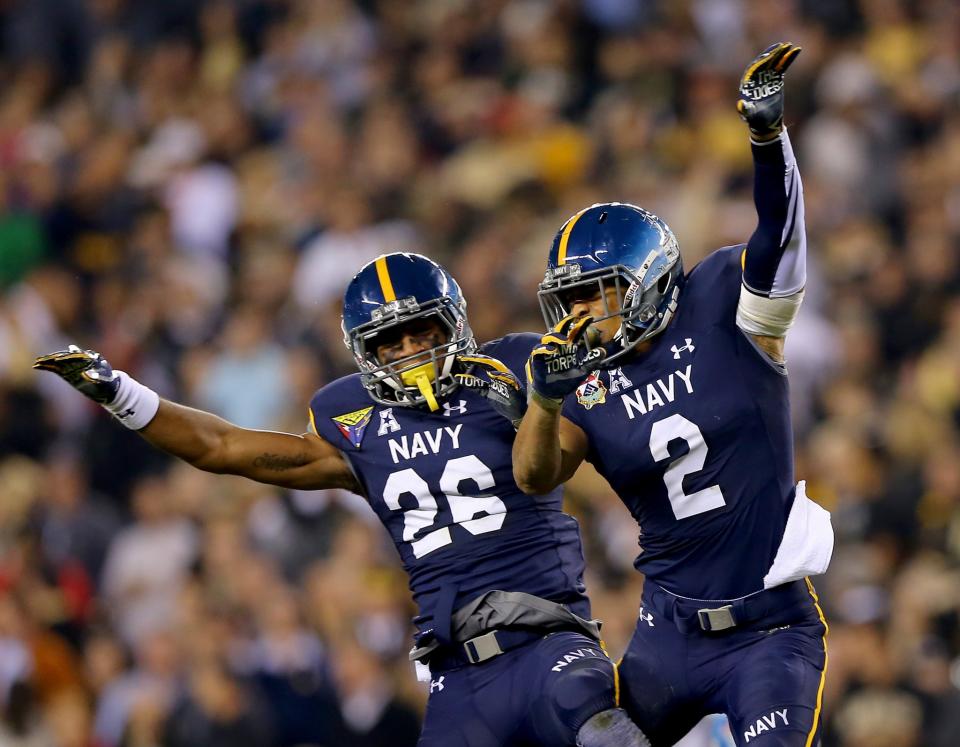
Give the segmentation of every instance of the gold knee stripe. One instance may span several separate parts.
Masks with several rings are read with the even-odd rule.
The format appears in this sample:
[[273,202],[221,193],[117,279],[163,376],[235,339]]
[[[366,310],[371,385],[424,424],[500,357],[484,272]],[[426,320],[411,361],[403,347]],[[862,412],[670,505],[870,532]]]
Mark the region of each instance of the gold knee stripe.
[[806,581],[808,592],[812,598],[820,619],[825,629],[822,639],[824,650],[824,665],[819,684],[813,721],[811,729],[806,740],[805,747],[811,747],[819,722],[822,705],[822,700],[828,661],[827,645],[826,638],[829,628],[823,612],[819,604],[818,596],[812,583],[807,576]]

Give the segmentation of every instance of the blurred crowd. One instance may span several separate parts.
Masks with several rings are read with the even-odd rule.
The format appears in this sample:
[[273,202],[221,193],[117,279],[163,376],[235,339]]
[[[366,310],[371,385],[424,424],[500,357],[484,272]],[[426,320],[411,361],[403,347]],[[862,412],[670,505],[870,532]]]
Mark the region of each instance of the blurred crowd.
[[[734,107],[738,76],[748,60],[774,40],[791,40],[804,48],[787,81],[787,120],[804,177],[810,269],[805,308],[787,343],[795,419],[798,476],[833,514],[837,545],[830,573],[816,582],[830,625],[824,747],[956,747],[960,721],[960,5],[950,0],[175,0],[0,0],[0,745],[7,747],[413,746],[426,693],[407,662],[412,606],[394,549],[362,498],[338,492],[297,493],[199,472],[159,455],[53,376],[31,372],[32,358],[75,342],[94,349],[165,396],[212,411],[244,426],[303,432],[310,393],[353,367],[339,330],[339,296],[360,265],[383,251],[418,250],[448,265],[464,288],[478,339],[542,327],[535,296],[552,234],[568,215],[595,201],[628,200],[660,214],[676,232],[688,268],[715,247],[745,241],[755,226],[750,148]],[[612,654],[621,653],[634,625],[642,580],[630,566],[637,551],[636,528],[606,484],[585,470],[569,485],[568,505],[582,520],[588,556],[588,587]]]

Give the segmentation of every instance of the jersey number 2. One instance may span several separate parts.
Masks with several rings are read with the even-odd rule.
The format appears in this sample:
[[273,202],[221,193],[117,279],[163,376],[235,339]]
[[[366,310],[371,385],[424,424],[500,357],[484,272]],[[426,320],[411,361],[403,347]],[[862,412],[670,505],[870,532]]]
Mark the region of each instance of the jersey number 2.
[[[474,535],[482,534],[499,530],[504,523],[506,506],[496,495],[466,496],[460,490],[461,483],[466,480],[473,481],[481,492],[495,485],[491,470],[474,455],[449,459],[440,478],[439,486],[449,505],[453,521]],[[409,494],[415,498],[418,507],[404,511],[403,541],[410,542],[415,558],[420,558],[435,550],[452,543],[450,529],[446,526],[430,531],[415,539],[420,531],[433,525],[438,511],[438,504],[426,481],[410,467],[390,474],[384,488],[383,499],[390,510],[401,510],[400,497]],[[479,512],[486,515],[474,518]]]
[[650,450],[655,460],[659,462],[670,458],[668,446],[672,440],[681,439],[687,442],[689,451],[670,463],[663,476],[672,510],[677,520],[688,518],[726,505],[721,489],[718,485],[712,485],[692,493],[685,493],[683,489],[683,480],[685,476],[702,469],[705,463],[708,450],[700,429],[696,424],[678,414],[675,414],[653,423],[650,438]]

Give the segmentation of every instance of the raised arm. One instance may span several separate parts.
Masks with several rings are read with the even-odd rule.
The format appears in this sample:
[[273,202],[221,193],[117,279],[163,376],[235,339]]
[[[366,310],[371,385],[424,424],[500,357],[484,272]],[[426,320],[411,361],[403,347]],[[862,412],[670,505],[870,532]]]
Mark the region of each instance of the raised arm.
[[602,361],[604,350],[599,348],[588,351],[578,343],[593,320],[587,316],[575,317],[571,315],[560,321],[555,328],[542,337],[541,342],[531,353],[526,366],[527,373],[529,406],[519,426],[513,449],[514,478],[519,488],[529,494],[544,494],[571,477],[587,455],[588,439],[582,430],[560,414],[564,397],[575,390]]
[[311,433],[301,435],[244,429],[212,414],[161,399],[154,392],[120,371],[113,371],[108,362],[98,353],[72,346],[67,350],[38,358],[33,367],[53,372],[113,414],[119,421],[156,447],[180,458],[203,471],[240,475],[260,482],[296,489],[341,488],[360,492],[360,486],[340,452],[320,437]]
[[806,280],[806,244],[802,185],[789,137],[783,126],[783,92],[784,74],[801,49],[789,43],[777,43],[768,48],[748,66],[741,81],[738,110],[749,128],[755,169],[754,199],[758,215],[758,225],[748,243],[744,259],[743,285],[737,313],[738,326],[753,337],[768,354],[777,361],[783,361],[784,338],[800,307]]
[[532,394],[529,406],[518,430],[513,449],[514,478],[521,490],[528,494],[544,494],[571,478],[584,459],[587,451],[587,437],[581,429],[560,414],[560,407],[555,408],[542,398]]

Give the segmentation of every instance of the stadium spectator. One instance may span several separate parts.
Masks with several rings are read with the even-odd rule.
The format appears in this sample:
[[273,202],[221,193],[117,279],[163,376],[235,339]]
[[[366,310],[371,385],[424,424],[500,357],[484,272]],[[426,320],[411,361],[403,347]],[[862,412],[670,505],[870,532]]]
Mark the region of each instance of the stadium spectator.
[[[120,738],[138,747],[161,741],[203,747],[237,733],[265,747],[292,726],[241,672],[236,654],[269,637],[275,623],[258,613],[263,588],[285,589],[302,631],[317,640],[338,693],[335,708],[370,745],[385,744],[369,724],[379,702],[419,710],[425,699],[406,662],[410,602],[390,549],[368,525],[364,505],[327,495],[325,505],[221,477],[167,473],[127,434],[53,377],[31,375],[31,358],[75,340],[101,349],[110,360],[164,395],[285,429],[305,428],[308,393],[354,366],[342,345],[334,300],[367,255],[413,247],[447,264],[463,284],[473,328],[480,339],[542,326],[535,294],[554,227],[582,205],[614,198],[641,204],[674,225],[688,267],[720,241],[742,241],[753,229],[749,153],[731,100],[743,60],[776,39],[788,39],[806,50],[792,69],[788,121],[804,176],[811,284],[787,350],[795,411],[797,473],[833,513],[838,543],[831,571],[818,585],[830,627],[824,747],[890,743],[945,747],[956,742],[960,662],[960,477],[960,6],[952,0],[844,0],[833,2],[534,0],[431,2],[276,0],[7,0],[0,5],[0,627],[0,743],[53,745],[81,740],[117,684],[142,671],[142,647],[158,630],[172,636],[174,678],[189,685],[172,700],[144,696],[127,709]],[[629,521],[602,484],[584,473],[567,493],[585,528],[589,589],[611,653],[622,653],[636,615],[641,585],[624,573],[636,549],[619,532]],[[227,388],[238,350],[246,343],[265,362],[247,390]],[[83,614],[76,615],[76,588],[53,572],[74,555],[92,579]]]

